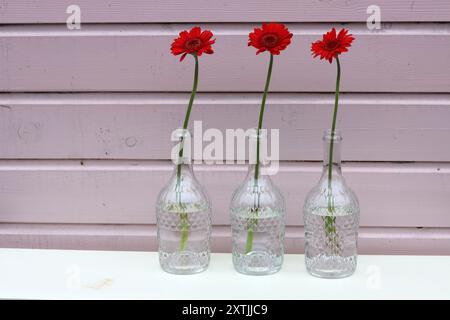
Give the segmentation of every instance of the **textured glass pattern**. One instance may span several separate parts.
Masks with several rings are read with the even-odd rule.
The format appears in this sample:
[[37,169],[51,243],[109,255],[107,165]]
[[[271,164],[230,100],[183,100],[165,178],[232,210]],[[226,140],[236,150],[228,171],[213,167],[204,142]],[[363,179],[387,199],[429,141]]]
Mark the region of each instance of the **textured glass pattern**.
[[342,138],[337,132],[335,139],[334,156],[332,167],[332,178],[330,182],[328,172],[329,164],[327,160],[330,140],[330,136],[328,132],[324,136],[325,146],[325,159],[322,176],[318,184],[308,193],[304,206],[305,242],[305,257],[306,267],[309,273],[315,276],[329,278],[339,278],[348,276],[354,273],[357,263],[357,244],[360,208],[357,198],[353,191],[347,186],[341,172],[340,161],[340,146]]
[[210,255],[211,212],[209,199],[194,176],[190,166],[183,163],[180,176],[177,175],[177,166],[175,166],[174,173],[167,186],[163,188],[158,198],[157,207],[157,228],[160,264],[164,270],[171,273],[184,274],[188,274],[200,272],[206,269],[209,263]]
[[[208,267],[210,258],[211,214],[211,204],[205,191],[195,177],[190,164],[190,158],[184,153],[182,158],[178,158],[179,162],[174,165],[174,172],[168,183],[161,191],[158,197],[156,206],[158,246],[160,265],[166,272],[178,274],[191,274],[203,271]],[[184,130],[179,137],[182,144],[188,137],[188,131]]]
[[210,215],[209,211],[193,211],[187,211],[187,223],[188,237],[186,243],[186,247],[180,251],[180,242],[183,236],[183,230],[187,227],[180,218],[179,211],[161,211],[158,215],[158,228],[159,250],[160,263],[163,269],[172,273],[194,273],[202,271],[208,266],[210,255],[209,241],[211,226]]
[[283,262],[284,247],[285,213],[285,206],[284,199],[279,191],[272,182],[269,176],[261,176],[255,182],[254,175],[254,166],[250,166],[249,172],[246,179],[238,188],[235,192],[232,199],[230,208],[232,235],[232,253],[234,266],[237,271],[245,274],[260,275],[275,273],[280,270]]
[[305,255],[307,270],[314,275],[325,277],[344,277],[352,274],[356,270],[357,254],[357,233],[358,225],[357,216],[354,212],[341,216],[335,216],[334,223],[335,231],[330,234],[326,232],[325,223],[325,217],[313,209],[311,210],[305,210]]

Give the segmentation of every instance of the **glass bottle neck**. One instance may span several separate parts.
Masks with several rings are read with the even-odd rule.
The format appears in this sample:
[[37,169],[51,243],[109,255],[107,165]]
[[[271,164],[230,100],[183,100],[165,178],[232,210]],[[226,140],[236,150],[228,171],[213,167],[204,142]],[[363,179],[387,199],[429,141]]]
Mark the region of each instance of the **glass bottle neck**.
[[[258,170],[258,176],[257,180],[260,181],[270,181],[270,177],[267,173],[266,175],[266,170],[267,164],[260,162]],[[254,164],[250,164],[248,169],[247,178],[250,179],[254,181],[256,180],[256,165]]]
[[324,167],[328,168],[331,162],[334,170],[340,171],[341,167],[341,151],[342,137],[339,131],[336,130],[333,134],[330,129],[329,131],[325,131],[323,139],[324,153],[323,163]]
[[176,171],[181,170],[181,172],[192,172],[192,167],[191,163],[178,163],[180,164],[175,164],[174,169]]
[[172,134],[172,139],[175,143],[171,153],[172,160],[175,165],[175,171],[178,175],[181,172],[192,172],[191,159],[191,138],[192,136],[188,129],[176,129]]

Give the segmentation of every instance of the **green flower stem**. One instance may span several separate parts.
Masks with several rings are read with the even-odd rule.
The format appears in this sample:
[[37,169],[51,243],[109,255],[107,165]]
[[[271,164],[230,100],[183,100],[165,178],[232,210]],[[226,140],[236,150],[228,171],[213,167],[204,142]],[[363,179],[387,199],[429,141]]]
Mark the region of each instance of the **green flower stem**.
[[254,174],[255,181],[257,181],[259,177],[260,144],[260,139],[259,134],[262,127],[265,108],[266,100],[270,83],[273,65],[273,55],[271,52],[270,57],[270,59],[267,76],[263,95],[261,105],[259,116],[258,126],[257,137],[257,152],[256,157],[255,172],[255,176]]
[[[329,148],[328,171],[328,210],[330,214],[334,214],[334,209],[332,193],[332,179],[333,159],[334,143],[334,139],[338,109],[339,101],[340,87],[340,83],[341,71],[340,62],[338,56],[336,56],[337,72],[336,82],[335,97],[334,109],[332,122],[331,135],[331,139]],[[326,216],[325,219],[325,230],[329,237],[333,237],[336,233],[335,222],[336,218],[333,216]]]
[[[196,95],[198,84],[199,67],[197,54],[193,52],[192,56],[193,55],[195,62],[194,79],[193,86],[187,110],[183,124],[183,130],[187,129],[192,108],[194,100]],[[189,220],[187,212],[180,212],[181,230],[181,234],[180,243],[179,247],[180,251],[186,250],[189,233]],[[179,157],[179,162],[177,166],[177,186],[178,192],[180,192],[179,188],[181,180],[181,175],[182,161],[184,150],[184,139],[182,136],[180,144]],[[181,205],[181,195],[179,199],[180,208],[184,206]]]
[[254,234],[253,229],[253,225],[251,225],[251,222],[249,222],[247,238],[246,243],[245,252],[246,254],[250,252],[252,250]]
[[180,251],[184,251],[185,250],[187,246],[187,242],[189,233],[189,225],[188,214],[186,213],[180,213],[181,227],[181,236],[180,240],[179,249]]
[[[198,76],[199,72],[198,57],[196,53],[192,53],[195,61],[194,80],[194,81],[192,90],[187,110],[183,124],[183,130],[186,130],[188,126],[191,112],[194,100],[196,95],[198,84]],[[184,153],[183,144],[183,136],[181,139],[179,155],[179,163],[177,167],[177,176],[179,180],[181,173],[181,164],[182,166],[181,160],[183,157],[183,151]]]
[[[270,53],[270,59],[264,91],[262,99],[259,117],[257,133],[257,141],[256,160],[254,177],[255,185],[255,190],[258,186],[259,173],[260,165],[260,132],[262,128],[264,114],[267,96],[270,83],[273,65],[273,55],[274,54]],[[257,224],[257,218],[252,218],[249,222],[247,228],[248,229],[245,253],[249,253],[252,249],[253,246],[254,230]],[[255,211],[259,214],[259,198]]]

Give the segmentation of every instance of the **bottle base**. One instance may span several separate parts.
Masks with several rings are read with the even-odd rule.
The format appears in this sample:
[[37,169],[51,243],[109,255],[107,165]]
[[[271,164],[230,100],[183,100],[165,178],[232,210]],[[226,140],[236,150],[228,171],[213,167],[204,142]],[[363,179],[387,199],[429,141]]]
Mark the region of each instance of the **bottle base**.
[[164,271],[172,274],[185,275],[201,273],[207,269],[209,264],[209,252],[204,252],[182,251],[181,252],[165,253],[160,252],[160,263],[161,267]]
[[248,275],[268,275],[276,273],[281,269],[283,257],[281,256],[276,256],[267,252],[261,251],[252,251],[246,254],[233,253],[233,262],[235,270],[240,273]]
[[309,274],[313,276],[321,278],[334,279],[344,278],[353,275],[356,269],[357,261],[356,255],[347,257],[337,256],[319,255],[311,258],[305,257],[306,268]]

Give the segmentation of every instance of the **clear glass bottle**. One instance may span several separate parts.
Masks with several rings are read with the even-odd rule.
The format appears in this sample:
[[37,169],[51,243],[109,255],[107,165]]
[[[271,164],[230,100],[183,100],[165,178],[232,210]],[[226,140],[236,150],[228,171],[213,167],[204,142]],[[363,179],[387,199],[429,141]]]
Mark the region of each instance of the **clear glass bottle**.
[[[324,278],[340,278],[352,275],[356,269],[357,261],[357,242],[360,210],[358,200],[355,194],[345,183],[341,169],[341,149],[342,137],[340,132],[336,130],[333,136],[330,129],[324,133],[324,162],[322,175],[318,183],[307,195],[304,206],[305,244],[305,261],[308,272],[312,275]],[[331,139],[333,138],[333,152],[331,182],[329,178],[329,155]]]
[[[285,202],[281,193],[273,183],[270,177],[265,172],[268,168],[268,163],[261,158],[258,171],[260,176],[255,179],[256,164],[250,164],[246,178],[243,182],[235,191],[232,197],[230,209],[232,236],[232,256],[235,269],[240,273],[252,275],[265,275],[274,273],[280,270],[283,262],[285,222]],[[250,144],[254,144],[258,136],[256,129],[250,136]],[[266,135],[261,130],[259,136],[261,145],[266,143]]]
[[[181,152],[171,178],[168,183],[161,191],[157,199],[156,209],[157,215],[157,230],[159,259],[162,269],[170,273],[181,274],[191,274],[201,272],[207,269],[210,259],[211,210],[210,200],[200,184],[195,177],[192,169],[189,152]],[[188,130],[178,130],[176,136],[178,141],[177,145],[185,144],[190,135]]]

